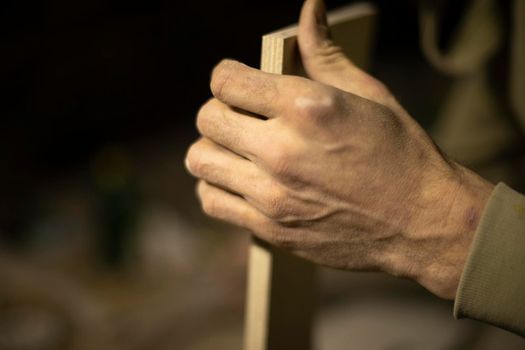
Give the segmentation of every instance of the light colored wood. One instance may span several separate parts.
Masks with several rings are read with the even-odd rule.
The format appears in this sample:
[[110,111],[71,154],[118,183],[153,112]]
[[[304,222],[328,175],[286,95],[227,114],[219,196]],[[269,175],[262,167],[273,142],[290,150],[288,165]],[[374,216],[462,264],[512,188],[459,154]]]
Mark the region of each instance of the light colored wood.
[[[315,267],[310,263],[289,254],[253,237],[249,253],[244,345],[244,350],[259,350],[294,349],[307,350],[312,348],[312,329],[315,306]],[[328,18],[332,38],[357,65],[364,67],[368,60],[372,41],[375,18],[375,9],[367,3],[358,3],[329,13]],[[301,64],[297,44],[297,26],[292,26],[263,36],[261,59],[261,70],[272,73],[302,75],[304,71]]]

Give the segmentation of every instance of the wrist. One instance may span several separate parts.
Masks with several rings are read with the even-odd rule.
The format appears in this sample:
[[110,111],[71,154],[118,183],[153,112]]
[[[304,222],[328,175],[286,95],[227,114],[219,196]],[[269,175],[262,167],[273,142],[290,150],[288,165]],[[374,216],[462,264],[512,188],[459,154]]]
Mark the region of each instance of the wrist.
[[439,197],[438,204],[433,212],[434,216],[429,222],[426,228],[421,227],[418,234],[426,243],[426,247],[422,250],[428,254],[419,261],[414,279],[433,293],[445,299],[454,299],[461,275],[469,254],[472,242],[486,203],[493,189],[494,185],[479,176],[473,172],[459,165],[454,165],[455,176],[452,176],[450,181],[445,181],[436,193]]

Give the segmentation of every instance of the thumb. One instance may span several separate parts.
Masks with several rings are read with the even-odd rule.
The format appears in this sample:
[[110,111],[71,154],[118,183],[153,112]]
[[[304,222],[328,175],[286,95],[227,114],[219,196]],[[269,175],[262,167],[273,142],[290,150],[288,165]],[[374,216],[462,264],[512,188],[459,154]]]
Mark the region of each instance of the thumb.
[[348,79],[351,71],[357,69],[352,63],[344,54],[341,48],[335,45],[330,38],[329,29],[326,14],[326,8],[323,0],[306,0],[303,5],[300,16],[298,32],[298,43],[301,56],[306,73],[311,79],[346,90],[347,89],[343,81]]
[[323,0],[306,0],[303,5],[300,16],[298,32],[298,44],[305,71],[310,78],[317,81],[374,101],[385,104],[391,104],[393,98],[389,91],[382,83],[359,68],[346,56],[340,47],[336,46],[330,38],[326,14],[326,8]]

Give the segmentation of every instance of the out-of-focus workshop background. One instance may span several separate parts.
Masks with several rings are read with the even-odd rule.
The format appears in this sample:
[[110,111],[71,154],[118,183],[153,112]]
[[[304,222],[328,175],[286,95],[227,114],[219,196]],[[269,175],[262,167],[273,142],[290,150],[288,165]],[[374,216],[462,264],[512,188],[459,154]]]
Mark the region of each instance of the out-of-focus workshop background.
[[[0,350],[111,349],[153,349],[204,350],[239,349],[241,344],[248,235],[240,230],[204,217],[194,195],[194,180],[184,171],[183,158],[187,147],[197,136],[193,121],[198,108],[209,96],[208,81],[211,68],[224,56],[258,66],[261,35],[296,21],[302,1],[273,1],[63,0],[19,1],[3,0],[0,4]],[[506,332],[471,321],[453,321],[451,303],[437,299],[415,284],[373,273],[351,273],[323,270],[320,275],[319,308],[315,337],[319,349],[524,349],[524,340]],[[405,0],[375,2],[381,14],[371,70],[387,83],[408,109],[425,127],[431,127],[449,83],[448,78],[438,74],[428,65],[420,52],[416,1]],[[461,18],[466,2],[453,2],[446,12],[443,45]],[[330,0],[327,5],[332,9],[349,1]]]

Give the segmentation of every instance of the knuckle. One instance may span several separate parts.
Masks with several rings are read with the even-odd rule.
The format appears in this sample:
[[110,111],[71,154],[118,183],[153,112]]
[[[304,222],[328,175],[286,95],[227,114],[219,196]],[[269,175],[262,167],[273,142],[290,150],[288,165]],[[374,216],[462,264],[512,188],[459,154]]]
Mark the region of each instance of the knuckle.
[[197,114],[196,123],[197,128],[200,133],[203,134],[206,127],[207,121],[208,112],[209,108],[208,103],[210,102],[208,102],[203,105],[200,108]]
[[290,201],[289,196],[284,189],[278,186],[274,186],[269,189],[268,194],[266,200],[266,211],[269,217],[274,220],[279,222],[287,220],[291,215],[290,204],[289,206]]
[[360,70],[359,74],[355,74],[355,80],[356,86],[359,86],[359,95],[369,99],[376,102],[388,105],[394,97],[388,87],[383,82],[368,74]]
[[186,161],[189,169],[191,173],[197,176],[202,176],[206,174],[208,166],[203,160],[204,159],[203,155],[202,142],[198,141],[192,145],[189,149],[186,157]]
[[281,180],[287,182],[294,182],[298,180],[299,175],[296,168],[300,162],[300,155],[301,149],[299,149],[297,145],[288,145],[283,143],[281,144],[277,144],[273,146],[268,150],[267,157],[268,170],[275,176]]
[[201,182],[198,187],[198,192],[200,200],[201,207],[203,212],[208,215],[214,217],[218,216],[220,202],[216,199],[218,198],[212,194],[207,188],[205,184]]
[[206,192],[205,192],[201,194],[201,207],[204,213],[210,216],[214,217],[218,216],[219,210],[219,203],[216,197],[212,195],[210,195]]
[[212,98],[202,105],[197,113],[196,124],[198,130],[201,134],[205,134],[207,129],[209,125],[213,120],[212,116],[217,108],[217,99]]
[[270,165],[272,172],[279,177],[287,177],[290,175],[291,169],[290,171],[291,165],[291,158],[289,154],[284,150],[280,150],[272,153]]
[[213,110],[216,103],[216,99],[214,98],[210,98],[201,106],[197,114],[198,117],[201,116],[207,115]]
[[375,90],[375,92],[382,93],[387,93],[388,89],[384,83],[377,79],[365,73],[363,73],[363,84],[371,89]]
[[384,100],[390,96],[391,96],[391,93],[386,85],[380,81],[375,79],[371,77],[368,77],[365,84],[363,85],[370,91],[370,95],[375,97],[380,100]]
[[302,118],[312,120],[326,119],[336,113],[339,105],[340,96],[338,92],[333,89],[323,89],[314,94],[298,96],[295,102],[295,113],[299,115]]
[[375,80],[375,85],[376,93],[379,94],[386,95],[390,95],[391,93],[388,87],[382,82],[378,80]]
[[210,88],[214,96],[220,99],[224,97],[227,85],[230,79],[235,63],[234,61],[227,59],[223,59],[220,63],[216,65],[212,72],[210,84]]

